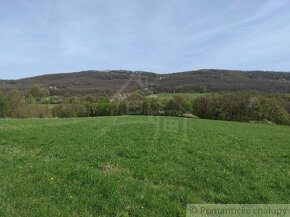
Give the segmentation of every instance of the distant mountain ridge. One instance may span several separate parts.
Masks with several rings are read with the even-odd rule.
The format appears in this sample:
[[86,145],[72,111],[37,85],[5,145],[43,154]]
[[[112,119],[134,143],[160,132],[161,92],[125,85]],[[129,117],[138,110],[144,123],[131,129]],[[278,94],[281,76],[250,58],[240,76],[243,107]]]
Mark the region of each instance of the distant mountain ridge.
[[33,84],[40,84],[52,88],[57,88],[61,95],[71,96],[75,95],[94,94],[103,94],[105,93],[112,94],[119,91],[124,92],[133,91],[139,89],[149,89],[158,92],[210,92],[227,91],[254,90],[266,92],[273,92],[290,93],[290,73],[265,71],[245,71],[229,70],[201,69],[203,70],[190,71],[166,74],[157,74],[152,72],[120,70],[102,71],[86,71],[69,73],[51,74],[15,80],[0,80],[0,90],[6,90],[15,89],[24,90]]

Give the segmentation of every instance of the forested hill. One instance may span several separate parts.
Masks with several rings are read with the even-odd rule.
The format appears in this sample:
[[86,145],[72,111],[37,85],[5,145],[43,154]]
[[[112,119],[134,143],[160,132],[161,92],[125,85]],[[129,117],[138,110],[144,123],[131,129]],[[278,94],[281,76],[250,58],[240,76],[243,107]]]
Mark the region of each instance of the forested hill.
[[146,89],[158,92],[208,92],[227,91],[250,90],[256,90],[266,92],[275,92],[290,93],[290,73],[263,71],[247,71],[219,70],[210,69],[204,70],[191,71],[167,74],[158,74],[149,72],[135,71],[137,72],[123,70],[103,71],[86,71],[70,73],[51,74],[16,80],[0,80],[0,90],[4,90],[15,89],[24,90],[33,84],[41,84],[48,87],[57,89],[60,94],[65,95],[79,95],[88,94],[113,93],[118,91],[125,92],[140,89]]

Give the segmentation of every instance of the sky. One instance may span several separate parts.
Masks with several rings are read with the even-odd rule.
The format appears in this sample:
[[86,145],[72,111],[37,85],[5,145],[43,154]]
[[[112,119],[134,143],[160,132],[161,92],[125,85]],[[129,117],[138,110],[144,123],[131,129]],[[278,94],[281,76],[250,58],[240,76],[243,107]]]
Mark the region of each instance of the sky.
[[123,69],[136,71],[141,70],[159,73],[167,73],[191,70],[216,68],[221,69],[290,71],[290,0],[140,0],[0,0],[0,79],[15,79],[51,73],[72,72],[87,70],[102,70]]

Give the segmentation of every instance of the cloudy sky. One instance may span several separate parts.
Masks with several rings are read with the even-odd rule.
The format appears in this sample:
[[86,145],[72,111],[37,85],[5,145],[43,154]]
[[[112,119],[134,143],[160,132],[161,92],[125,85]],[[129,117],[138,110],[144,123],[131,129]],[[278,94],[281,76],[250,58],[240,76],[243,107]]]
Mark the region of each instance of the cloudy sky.
[[101,70],[116,69],[143,70],[161,73],[166,73],[205,68],[235,69],[248,70],[258,69],[263,70],[290,71],[290,0],[136,0],[0,0],[0,79],[12,79],[50,73],[69,72],[85,70]]

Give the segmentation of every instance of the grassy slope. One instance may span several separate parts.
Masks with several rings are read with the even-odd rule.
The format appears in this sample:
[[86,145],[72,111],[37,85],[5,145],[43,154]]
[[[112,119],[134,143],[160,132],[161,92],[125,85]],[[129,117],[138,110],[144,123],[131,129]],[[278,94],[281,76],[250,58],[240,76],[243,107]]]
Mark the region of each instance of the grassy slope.
[[163,117],[125,116],[116,118],[111,117],[68,119],[26,120],[0,120],[0,216],[150,216],[184,216],[186,204],[191,203],[289,203],[289,163],[290,127],[269,125]]

